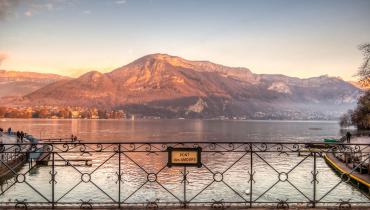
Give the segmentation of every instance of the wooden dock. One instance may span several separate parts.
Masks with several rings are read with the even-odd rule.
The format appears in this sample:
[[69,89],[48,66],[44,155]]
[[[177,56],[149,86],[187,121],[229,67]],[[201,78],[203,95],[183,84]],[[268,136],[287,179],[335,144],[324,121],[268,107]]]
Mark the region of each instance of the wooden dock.
[[27,155],[25,154],[18,154],[20,155],[16,156],[10,160],[6,161],[7,162],[3,161],[0,165],[0,180],[8,178],[9,176],[13,176],[14,171],[18,171],[27,161]]
[[[335,157],[333,153],[327,153],[323,156],[328,165],[338,173],[342,176],[342,174],[346,174],[352,183],[356,184],[360,189],[368,193],[370,193],[370,175],[367,173],[365,174],[353,169],[353,163],[347,163],[343,162],[337,158]],[[347,180],[346,176],[345,178],[344,176],[343,181]]]
[[[21,147],[17,146],[5,145],[4,147],[4,151],[1,153],[0,158],[0,181],[8,178],[13,176],[15,172],[16,172],[27,162],[28,158],[28,154],[26,153],[21,153],[17,152],[17,149],[26,150],[30,147],[26,145],[22,145]],[[17,140],[15,136],[11,134],[12,135],[9,135],[5,133],[1,133],[0,135],[2,144],[3,143],[10,144],[15,144]]]

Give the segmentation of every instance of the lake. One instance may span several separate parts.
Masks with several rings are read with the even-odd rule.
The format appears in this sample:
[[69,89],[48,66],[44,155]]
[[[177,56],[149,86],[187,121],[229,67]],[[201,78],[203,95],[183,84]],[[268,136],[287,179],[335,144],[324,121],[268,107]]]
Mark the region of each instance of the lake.
[[248,121],[226,120],[120,120],[97,120],[69,119],[63,120],[55,119],[1,119],[0,125],[5,131],[9,126],[14,130],[22,130],[39,138],[55,138],[70,137],[71,134],[77,135],[79,139],[87,141],[102,142],[112,141],[116,142],[135,141],[163,141],[167,142],[182,141],[264,141],[272,142],[276,141],[291,142],[304,142],[317,141],[323,138],[330,137],[340,137],[339,127],[338,122],[334,121]]
[[[72,134],[76,135],[85,142],[196,142],[261,142],[311,142],[330,137],[341,137],[340,128],[337,121],[259,121],[209,120],[66,120],[40,119],[2,119],[0,123],[0,127],[6,129],[11,126],[13,130],[22,130],[39,138],[57,138],[68,137]],[[312,173],[314,165],[314,160],[312,156],[299,156],[295,153],[269,153],[257,152],[252,155],[254,169],[250,169],[251,153],[241,152],[202,153],[202,161],[205,165],[201,168],[187,168],[186,199],[196,203],[203,203],[219,201],[226,202],[242,202],[249,201],[249,172],[255,172],[251,199],[264,204],[282,201],[293,202],[306,202],[313,197]],[[67,203],[79,206],[83,201],[105,203],[119,200],[118,194],[119,188],[117,181],[118,165],[121,165],[122,180],[120,200],[126,203],[169,202],[177,202],[184,199],[183,192],[183,168],[166,168],[167,152],[152,153],[148,152],[136,153],[126,151],[119,157],[113,152],[109,153],[59,153],[55,154],[57,160],[80,158],[91,158],[91,166],[78,165],[74,166],[55,166],[56,175],[55,198],[60,203]],[[24,173],[27,183],[14,183],[13,178],[2,183],[1,190],[9,189],[0,196],[0,202],[16,203],[18,201],[35,202],[46,202],[45,198],[51,200],[51,166],[40,166],[30,170],[27,164],[18,173]],[[322,198],[323,205],[338,203],[349,200],[353,202],[369,202],[368,198],[361,193],[358,189],[346,183],[340,183],[340,178],[330,169],[322,158],[318,157],[316,164],[318,181],[317,186],[316,199]],[[279,181],[279,172],[289,172],[289,181]],[[85,173],[90,174],[92,182],[82,182]],[[147,181],[149,174],[156,174],[156,182]],[[223,180],[215,183],[215,175],[223,174]],[[228,144],[222,145],[227,148]]]

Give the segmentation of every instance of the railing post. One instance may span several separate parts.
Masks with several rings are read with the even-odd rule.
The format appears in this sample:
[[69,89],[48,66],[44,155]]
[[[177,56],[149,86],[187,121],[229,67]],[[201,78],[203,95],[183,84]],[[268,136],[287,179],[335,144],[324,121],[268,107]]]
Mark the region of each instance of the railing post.
[[312,207],[315,208],[316,206],[316,186],[317,178],[316,163],[316,152],[314,152],[314,163],[313,167],[314,165],[313,174],[313,202]]
[[252,203],[253,195],[252,197],[253,191],[253,146],[251,142],[250,147],[250,171],[251,169],[250,176],[250,184],[249,195],[250,199],[250,203],[249,205],[251,209],[252,207]]
[[184,184],[183,188],[184,198],[184,206],[182,207],[187,208],[187,204],[186,191],[187,173],[186,175],[187,171],[186,170],[186,166],[184,166],[183,175],[183,180]]
[[52,181],[52,207],[54,210],[55,206],[55,165],[54,152],[50,153],[52,154],[52,175],[51,173],[52,178],[51,183]]
[[118,192],[118,207],[121,208],[121,177],[122,179],[121,174],[121,144],[119,144],[118,151],[119,157],[119,161],[118,165],[119,167],[118,171],[119,169],[118,174],[118,189],[119,187]]

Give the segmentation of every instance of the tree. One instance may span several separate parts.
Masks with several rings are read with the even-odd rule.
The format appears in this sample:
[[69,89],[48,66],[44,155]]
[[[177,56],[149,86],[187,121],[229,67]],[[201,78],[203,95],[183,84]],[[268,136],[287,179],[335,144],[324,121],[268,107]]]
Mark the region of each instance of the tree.
[[50,114],[49,110],[46,108],[41,108],[43,109],[39,110],[38,114],[38,118],[50,118],[51,115]]
[[66,108],[61,108],[63,109],[59,110],[58,116],[61,118],[71,118],[71,112]]
[[[370,90],[367,90],[364,95],[359,98],[357,106],[353,112],[349,112],[343,115],[340,119],[340,123],[341,127],[348,127],[349,123],[357,126],[358,129],[370,129]],[[363,62],[358,71],[357,76],[359,76],[359,81],[362,86],[366,87],[370,86],[370,43],[359,45],[359,49],[362,53],[364,57]],[[350,120],[349,118],[350,115]]]
[[366,95],[361,96],[359,100],[356,108],[352,114],[351,117],[352,122],[360,129],[370,129],[370,93],[369,91],[364,94]]
[[359,69],[357,76],[361,77],[360,78],[360,83],[364,86],[369,86],[370,84],[370,43],[366,43],[359,46],[359,49],[362,53],[364,57],[363,60],[363,62]]
[[354,111],[350,110],[347,113],[343,114],[340,118],[340,126],[343,127],[348,127],[352,125],[352,119],[351,119],[353,112]]
[[5,107],[0,107],[0,118],[4,118],[5,115],[7,110]]
[[[369,90],[365,92],[365,93],[359,100],[356,108],[353,113],[351,117],[352,122],[360,129],[370,129],[370,92]],[[365,86],[365,87],[370,85],[370,43],[366,43],[359,46],[359,50],[361,50],[363,54],[364,58],[364,60],[358,71],[358,76],[360,77],[360,81],[361,85]]]

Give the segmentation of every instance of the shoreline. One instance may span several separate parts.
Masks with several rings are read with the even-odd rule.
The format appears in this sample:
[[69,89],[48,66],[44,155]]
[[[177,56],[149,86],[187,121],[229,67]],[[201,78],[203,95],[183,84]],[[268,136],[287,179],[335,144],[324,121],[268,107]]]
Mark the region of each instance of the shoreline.
[[308,122],[312,122],[333,123],[337,123],[340,121],[336,120],[273,120],[275,119],[270,120],[248,119],[244,120],[238,119],[200,119],[202,118],[196,119],[191,119],[169,118],[163,118],[159,119],[151,118],[135,118],[135,120],[129,119],[127,118],[123,119],[99,119],[79,118],[0,118],[0,122],[3,121],[12,121],[33,120],[37,121],[46,120],[53,120],[58,121],[56,120],[65,121],[75,120],[98,121],[172,121],[176,120],[183,121],[225,121],[246,122],[303,122],[301,123]]

